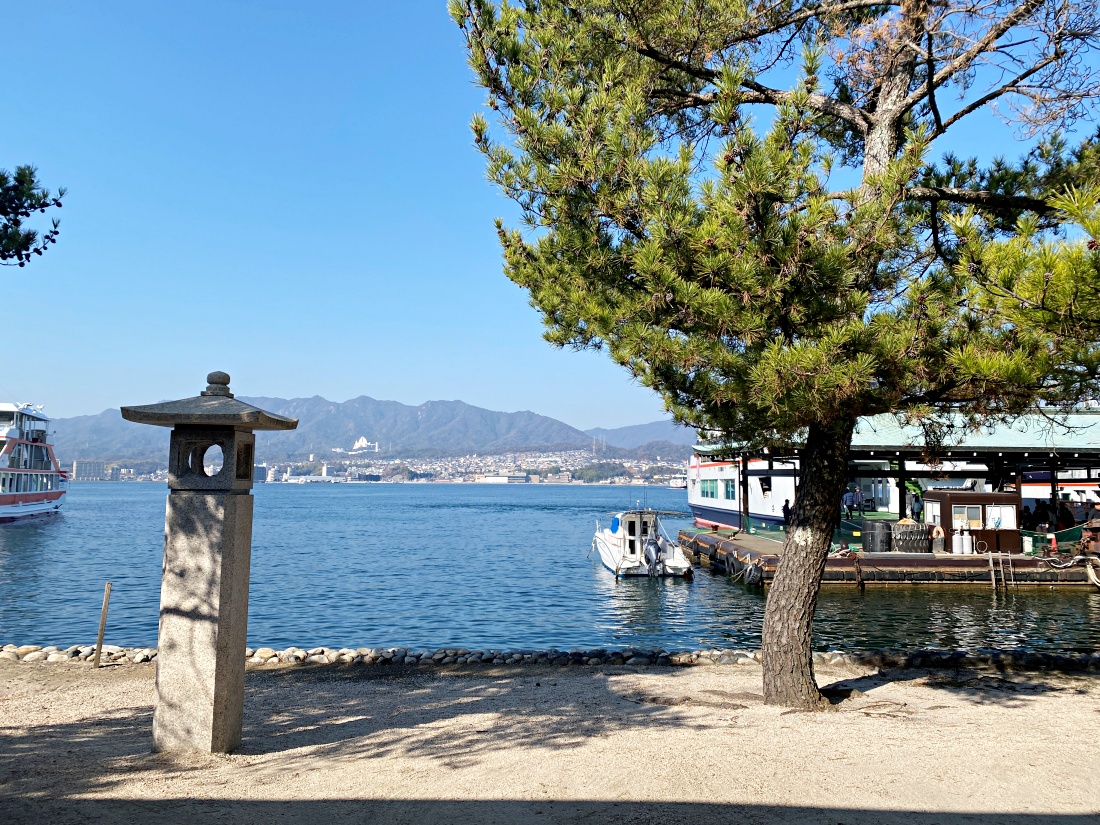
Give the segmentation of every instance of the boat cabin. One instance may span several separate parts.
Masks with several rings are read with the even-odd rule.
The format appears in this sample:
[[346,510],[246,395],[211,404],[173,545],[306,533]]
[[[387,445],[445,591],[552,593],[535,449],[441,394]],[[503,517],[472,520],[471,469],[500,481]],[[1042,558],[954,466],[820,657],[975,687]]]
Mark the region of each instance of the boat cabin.
[[988,552],[1000,552],[1017,553],[1021,552],[1021,539],[1019,529],[1019,494],[1012,492],[983,492],[959,488],[928,489],[924,494],[924,522],[930,526],[939,525],[946,535],[947,548],[951,547],[951,535],[967,531],[972,538],[974,550],[979,553]]
[[656,514],[652,512],[642,512],[627,512],[613,518],[610,527],[611,533],[625,540],[625,550],[627,558],[636,557],[642,552],[646,540],[655,533],[655,526]]

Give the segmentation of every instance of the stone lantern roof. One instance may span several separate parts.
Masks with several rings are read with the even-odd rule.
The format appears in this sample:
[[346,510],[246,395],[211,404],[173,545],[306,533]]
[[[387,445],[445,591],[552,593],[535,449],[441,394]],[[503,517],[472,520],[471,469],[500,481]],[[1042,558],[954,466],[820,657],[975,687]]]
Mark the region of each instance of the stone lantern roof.
[[201,426],[227,426],[250,430],[291,430],[297,427],[299,420],[267,412],[259,408],[235,399],[229,388],[230,377],[227,373],[215,371],[207,376],[208,386],[199,396],[149,405],[121,407],[121,415],[126,420],[137,423],[168,427],[180,425]]

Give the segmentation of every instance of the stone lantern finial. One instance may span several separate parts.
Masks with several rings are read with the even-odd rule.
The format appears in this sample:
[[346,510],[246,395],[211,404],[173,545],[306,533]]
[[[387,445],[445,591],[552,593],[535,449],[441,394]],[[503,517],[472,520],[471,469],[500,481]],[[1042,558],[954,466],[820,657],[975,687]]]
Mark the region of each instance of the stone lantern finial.
[[200,396],[222,396],[230,398],[234,397],[233,393],[229,390],[229,384],[230,378],[229,374],[221,371],[215,371],[208,374],[207,378],[208,384],[205,391],[201,392]]

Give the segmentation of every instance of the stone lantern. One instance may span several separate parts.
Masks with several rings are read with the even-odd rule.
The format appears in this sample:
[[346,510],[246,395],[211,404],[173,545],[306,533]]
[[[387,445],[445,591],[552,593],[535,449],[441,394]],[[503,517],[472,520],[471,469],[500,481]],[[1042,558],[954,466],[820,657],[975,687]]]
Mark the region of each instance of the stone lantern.
[[[235,399],[229,388],[229,374],[214,371],[207,376],[208,386],[199,396],[170,402],[121,408],[122,417],[129,421],[173,428],[170,443],[169,470],[153,728],[154,748],[161,751],[231,752],[241,742],[253,503],[251,488],[253,483],[255,430],[293,430],[299,421],[270,413]],[[223,461],[220,470],[208,474],[206,464],[215,464],[219,450]]]

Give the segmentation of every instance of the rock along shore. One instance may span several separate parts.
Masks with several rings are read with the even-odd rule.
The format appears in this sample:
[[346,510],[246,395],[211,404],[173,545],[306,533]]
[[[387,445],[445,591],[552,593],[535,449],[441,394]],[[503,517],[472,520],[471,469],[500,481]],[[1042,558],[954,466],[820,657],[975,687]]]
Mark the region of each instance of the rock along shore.
[[[263,647],[246,649],[246,663],[255,666],[316,666],[320,665],[414,667],[507,665],[578,666],[645,666],[668,667],[746,665],[760,665],[760,651],[747,650],[719,650],[671,651],[639,648],[579,650],[473,650],[465,648],[412,649],[406,648],[367,648],[291,647],[281,650]],[[1002,670],[1026,671],[1047,670],[1070,672],[1100,671],[1100,653],[1058,654],[1019,650],[980,649],[976,650],[861,651],[847,652],[837,650],[813,653],[815,664],[899,668],[944,668],[991,667]],[[95,645],[74,645],[67,647],[5,644],[0,650],[0,662],[89,664],[94,655]],[[143,664],[156,661],[158,649],[103,645],[100,664]]]

